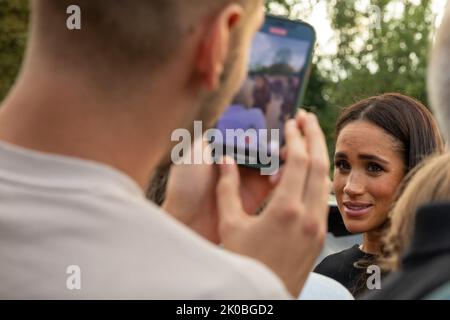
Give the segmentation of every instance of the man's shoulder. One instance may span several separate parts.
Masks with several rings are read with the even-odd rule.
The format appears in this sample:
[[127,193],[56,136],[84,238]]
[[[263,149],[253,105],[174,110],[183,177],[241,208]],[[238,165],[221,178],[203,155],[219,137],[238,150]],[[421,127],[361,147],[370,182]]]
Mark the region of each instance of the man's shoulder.
[[[0,152],[8,161],[2,163],[0,193],[9,200],[0,202],[0,218],[5,229],[15,231],[0,233],[0,241],[8,250],[0,253],[2,268],[0,272],[0,296],[10,297],[13,291],[20,298],[33,296],[38,297],[71,297],[71,292],[67,291],[64,275],[68,266],[79,265],[83,279],[82,295],[86,298],[104,297],[115,298],[230,298],[239,297],[251,299],[281,298],[286,292],[279,279],[264,266],[256,262],[226,251],[208,242],[145,198],[140,187],[120,171],[96,163],[0,145]],[[41,171],[26,169],[30,167],[41,167]],[[32,283],[33,287],[21,284]]]
[[[148,204],[148,212],[156,216],[151,219],[153,237],[150,233],[147,238],[150,243],[157,242],[161,244],[156,250],[169,252],[173,254],[164,254],[167,258],[162,260],[162,266],[171,265],[171,261],[176,261],[172,266],[176,269],[179,283],[184,283],[204,299],[212,298],[227,299],[286,299],[290,297],[281,281],[269,268],[255,260],[230,252],[206,240],[153,204]],[[181,271],[178,266],[183,266]]]
[[[136,267],[135,272],[140,273],[143,286],[153,287],[155,279],[165,279],[166,283],[161,282],[158,292],[162,293],[164,298],[174,298],[225,299],[287,299],[289,296],[281,280],[264,265],[254,260],[230,252],[206,240],[152,203],[134,203],[129,209],[135,211],[135,222],[128,227],[128,232],[131,238],[128,246],[136,248],[134,258],[140,261],[141,267]],[[123,247],[123,251],[128,249]]]
[[[127,198],[112,193],[100,191],[96,194],[87,194],[59,195],[44,207],[35,208],[33,215],[18,219],[5,219],[5,224],[10,222],[20,226],[21,233],[0,236],[2,242],[9,245],[8,255],[1,255],[6,267],[0,271],[0,279],[5,281],[5,291],[0,293],[9,296],[14,291],[17,298],[36,297],[71,297],[75,293],[65,289],[65,279],[55,275],[64,274],[68,266],[75,265],[80,267],[83,280],[82,298],[95,298],[104,297],[113,298],[176,299],[280,299],[289,298],[286,290],[279,279],[267,268],[258,262],[232,253],[210,243],[170,216],[154,204],[140,196]],[[34,284],[33,288],[18,288],[17,284],[24,280]],[[30,265],[29,272],[23,271],[22,265]]]

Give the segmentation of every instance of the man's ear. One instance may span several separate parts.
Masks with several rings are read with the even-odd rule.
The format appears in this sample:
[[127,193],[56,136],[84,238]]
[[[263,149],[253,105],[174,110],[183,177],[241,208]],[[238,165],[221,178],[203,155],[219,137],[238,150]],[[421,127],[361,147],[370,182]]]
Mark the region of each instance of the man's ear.
[[203,86],[210,90],[216,90],[220,83],[220,78],[224,70],[224,66],[228,54],[232,30],[234,29],[241,19],[243,14],[243,7],[237,4],[230,4],[222,9],[219,14],[214,17],[208,24],[201,40],[198,52],[196,68],[201,76],[201,81]]

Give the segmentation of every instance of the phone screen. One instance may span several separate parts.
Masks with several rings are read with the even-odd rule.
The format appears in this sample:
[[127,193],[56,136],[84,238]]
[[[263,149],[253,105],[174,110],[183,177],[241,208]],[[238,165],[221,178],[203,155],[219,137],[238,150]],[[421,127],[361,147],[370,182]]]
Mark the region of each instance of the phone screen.
[[[261,165],[260,156],[263,152],[269,155],[278,154],[281,147],[284,143],[284,123],[295,115],[297,108],[300,104],[309,73],[311,57],[315,38],[313,29],[308,24],[268,16],[264,25],[254,38],[249,59],[248,75],[240,90],[219,120],[216,127],[221,131],[224,138],[222,142],[227,148],[233,150],[238,155],[246,155],[246,164]],[[234,134],[226,134],[231,128]]]

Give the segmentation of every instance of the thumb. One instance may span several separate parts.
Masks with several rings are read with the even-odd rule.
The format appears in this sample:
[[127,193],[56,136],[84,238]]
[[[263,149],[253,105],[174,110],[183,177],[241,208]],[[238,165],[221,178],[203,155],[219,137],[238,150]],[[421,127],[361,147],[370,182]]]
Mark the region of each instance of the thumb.
[[232,158],[228,157],[224,157],[221,165],[220,166],[220,175],[216,191],[217,202],[219,217],[221,228],[233,226],[245,216],[242,202],[239,191],[240,181],[239,171],[236,164]]

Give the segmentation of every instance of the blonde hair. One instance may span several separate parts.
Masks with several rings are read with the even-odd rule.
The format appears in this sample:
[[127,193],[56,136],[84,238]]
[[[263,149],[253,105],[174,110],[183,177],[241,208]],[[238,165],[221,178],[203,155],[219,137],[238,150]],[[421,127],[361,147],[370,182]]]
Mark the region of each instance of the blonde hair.
[[413,233],[415,218],[415,214],[418,208],[428,203],[450,201],[450,153],[445,153],[441,155],[435,155],[425,160],[410,172],[403,182],[398,193],[399,197],[389,215],[388,222],[384,228],[385,233],[382,239],[382,254],[377,262],[383,269],[391,271],[397,269],[400,265],[401,257],[409,243]]

